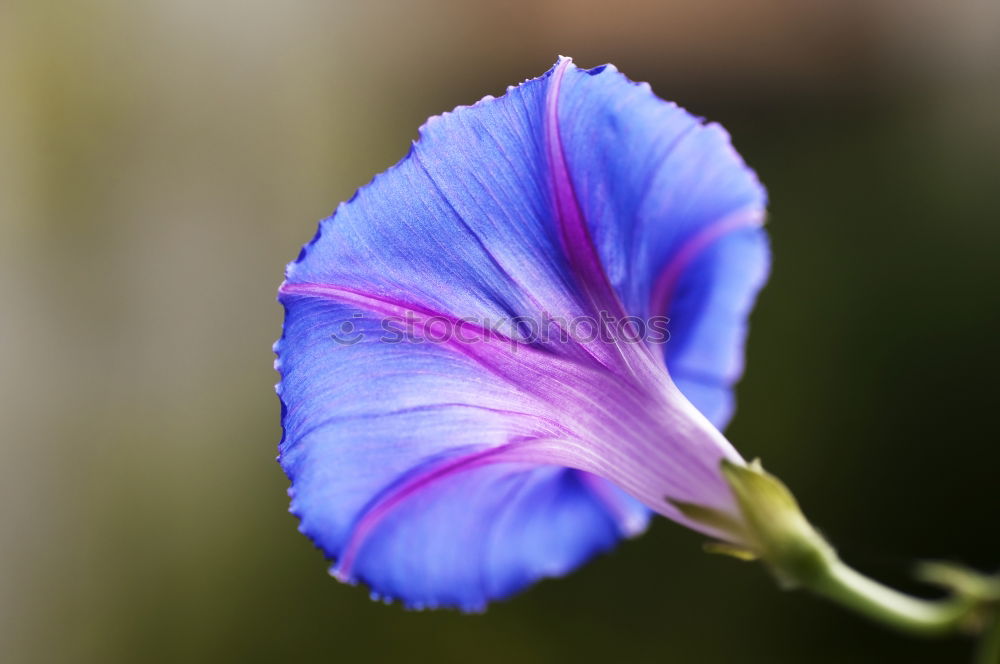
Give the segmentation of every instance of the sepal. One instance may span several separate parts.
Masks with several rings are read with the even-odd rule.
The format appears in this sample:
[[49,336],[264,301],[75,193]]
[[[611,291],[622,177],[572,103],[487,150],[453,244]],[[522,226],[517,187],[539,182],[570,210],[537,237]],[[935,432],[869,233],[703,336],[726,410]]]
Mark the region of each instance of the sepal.
[[740,545],[753,553],[767,565],[783,587],[790,588],[810,586],[816,578],[820,577],[837,558],[834,550],[806,519],[792,493],[778,478],[765,471],[758,459],[746,465],[723,460],[722,472],[733,492],[743,518]]

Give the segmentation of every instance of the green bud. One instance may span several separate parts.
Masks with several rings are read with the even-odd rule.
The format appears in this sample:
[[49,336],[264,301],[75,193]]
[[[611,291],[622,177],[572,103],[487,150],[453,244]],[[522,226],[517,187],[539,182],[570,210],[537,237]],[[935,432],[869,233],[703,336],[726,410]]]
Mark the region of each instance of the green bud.
[[723,461],[722,471],[732,490],[743,517],[742,532],[743,546],[764,562],[784,587],[811,586],[814,580],[822,576],[836,559],[834,550],[806,519],[793,495],[780,480],[763,469],[758,459],[747,465]]
[[834,550],[806,519],[793,495],[780,480],[763,469],[758,459],[747,465],[722,461],[721,469],[739,508],[737,515],[712,508],[668,499],[684,515],[715,533],[722,541],[708,544],[705,550],[748,560],[759,559],[767,566],[781,585],[787,588],[803,588],[886,625],[905,632],[927,636],[957,633],[983,634],[983,662],[1000,662],[1000,575],[990,576],[950,563],[924,563],[918,571],[922,579],[950,590],[949,596],[939,600],[926,600],[906,595],[862,575],[843,563]]

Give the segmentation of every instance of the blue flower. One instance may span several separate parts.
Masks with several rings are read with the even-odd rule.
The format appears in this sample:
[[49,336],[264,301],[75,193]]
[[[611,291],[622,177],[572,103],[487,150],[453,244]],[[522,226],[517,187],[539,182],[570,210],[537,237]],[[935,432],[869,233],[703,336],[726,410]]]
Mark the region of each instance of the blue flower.
[[366,583],[380,597],[402,600],[409,607],[456,607],[475,611],[542,578],[563,575],[619,540],[643,532],[652,511],[715,537],[733,536],[687,518],[670,501],[692,503],[738,519],[740,513],[719,468],[720,460],[743,461],[721,433],[733,410],[732,385],[740,377],[747,316],[768,272],[764,190],[717,125],[704,123],[608,66],[582,71],[564,57],[545,75],[428,121],[407,156],[321,222],[317,235],[289,266],[278,296],[286,311],[283,337],[275,345],[284,431],[279,460],[291,480],[291,508],[304,532],[334,561],[332,572],[343,581]]

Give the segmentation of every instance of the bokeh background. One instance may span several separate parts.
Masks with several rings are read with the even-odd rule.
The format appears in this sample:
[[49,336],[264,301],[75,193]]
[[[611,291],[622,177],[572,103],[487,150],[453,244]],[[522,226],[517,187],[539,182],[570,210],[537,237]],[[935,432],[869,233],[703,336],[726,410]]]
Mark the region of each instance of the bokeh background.
[[995,1],[815,1],[399,2],[183,0],[0,0],[0,446],[0,662],[305,662],[954,662],[966,659],[968,643],[906,641],[802,594],[779,592],[760,568],[702,554],[699,537],[665,521],[566,579],[547,582],[478,616],[409,612],[371,602],[363,589],[338,585],[287,511],[286,481],[274,461],[280,431],[270,345],[280,332],[281,312],[274,298],[285,265],[339,200],[402,156],[425,118],[545,71],[560,53],[587,67],[609,62],[695,113],[722,122],[770,190],[775,270],[753,319],[746,376],[730,438],[785,479],[850,563],[914,591],[909,565],[916,558],[948,558],[987,568],[1000,566],[1000,449],[996,421],[1000,392],[1000,5]]

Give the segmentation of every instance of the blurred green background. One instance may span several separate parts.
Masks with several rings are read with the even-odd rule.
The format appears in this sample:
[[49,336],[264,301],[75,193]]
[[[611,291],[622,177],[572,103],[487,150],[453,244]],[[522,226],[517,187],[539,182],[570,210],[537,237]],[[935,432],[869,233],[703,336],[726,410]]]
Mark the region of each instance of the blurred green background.
[[338,202],[404,154],[423,119],[545,71],[561,52],[590,67],[608,61],[699,115],[722,122],[770,190],[775,272],[754,316],[746,376],[730,437],[747,456],[758,455],[792,486],[814,520],[858,568],[913,590],[909,565],[917,557],[945,557],[992,569],[1000,564],[998,405],[1000,395],[1000,3],[908,1],[425,2],[117,0],[0,0],[0,417],[0,661],[7,662],[635,662],[954,662],[966,659],[968,643],[907,641],[804,595],[779,592],[760,568],[702,554],[700,537],[664,521],[566,579],[546,582],[482,615],[407,612],[371,602],[363,589],[339,585],[286,511],[286,480],[274,462],[279,427],[270,344],[279,334],[282,315],[274,297],[285,264]]

